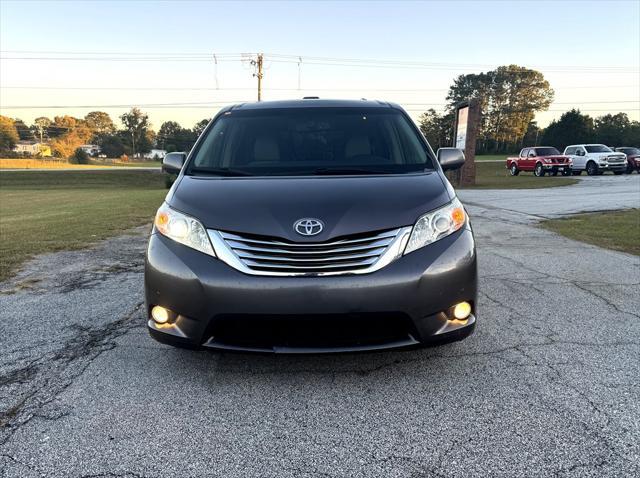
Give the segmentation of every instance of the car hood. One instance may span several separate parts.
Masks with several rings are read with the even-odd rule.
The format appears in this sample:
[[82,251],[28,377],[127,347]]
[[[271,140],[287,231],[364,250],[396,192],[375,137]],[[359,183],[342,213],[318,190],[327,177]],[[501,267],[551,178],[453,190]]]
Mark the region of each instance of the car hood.
[[[166,200],[172,208],[199,219],[206,228],[232,232],[274,236],[301,242],[319,242],[346,235],[412,225],[420,215],[444,205],[452,199],[439,172],[386,176],[362,176],[275,178],[228,178],[183,176]],[[324,222],[324,231],[312,237],[304,237],[294,232],[293,223],[302,218],[315,218]]]
[[626,157],[627,156],[623,153],[613,152],[601,152],[595,153],[587,153],[588,155],[599,158],[601,157],[612,158],[620,158],[625,159]]

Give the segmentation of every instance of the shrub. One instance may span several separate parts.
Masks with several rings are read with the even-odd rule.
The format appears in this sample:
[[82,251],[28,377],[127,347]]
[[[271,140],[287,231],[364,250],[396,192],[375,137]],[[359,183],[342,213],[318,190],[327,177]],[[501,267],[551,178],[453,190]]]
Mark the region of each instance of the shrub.
[[89,162],[89,155],[81,148],[77,148],[74,153],[70,158],[70,162],[74,164],[88,164]]
[[177,175],[167,174],[165,174],[165,187],[166,189],[170,189],[177,178]]

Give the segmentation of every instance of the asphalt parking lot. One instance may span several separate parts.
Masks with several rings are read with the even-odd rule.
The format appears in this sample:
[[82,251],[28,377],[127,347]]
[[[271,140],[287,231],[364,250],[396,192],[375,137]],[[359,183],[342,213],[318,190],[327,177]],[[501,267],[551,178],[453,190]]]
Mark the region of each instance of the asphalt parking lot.
[[414,351],[322,356],[274,356],[193,352],[162,346],[148,337],[141,311],[145,228],[99,244],[91,250],[51,254],[32,261],[17,277],[0,285],[0,309],[3,316],[0,338],[0,477],[70,476],[75,477],[154,477],[167,476],[274,477],[611,476],[640,475],[640,258],[568,240],[534,226],[537,219],[581,211],[640,206],[640,176],[584,178],[577,186],[540,190],[498,191],[462,191],[461,197],[469,206],[479,249],[481,289],[477,332],[464,342]]

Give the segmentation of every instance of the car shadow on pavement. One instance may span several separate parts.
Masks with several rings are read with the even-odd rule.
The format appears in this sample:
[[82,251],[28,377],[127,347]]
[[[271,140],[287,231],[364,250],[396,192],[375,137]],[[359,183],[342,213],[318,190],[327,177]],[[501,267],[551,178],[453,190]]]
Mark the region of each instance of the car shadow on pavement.
[[296,382],[300,377],[317,376],[366,376],[382,371],[386,377],[401,370],[404,375],[408,370],[418,369],[423,373],[435,368],[442,374],[443,368],[448,368],[448,361],[443,359],[461,352],[462,342],[422,348],[417,348],[389,351],[319,354],[280,354],[229,352],[195,351],[161,346],[164,350],[163,356],[171,363],[171,367],[164,367],[154,359],[149,364],[158,364],[158,374],[171,374],[182,378],[186,374],[193,379],[203,376],[210,385],[214,385],[218,380],[225,381],[230,375],[249,376],[266,376],[268,381],[273,377],[291,376]]

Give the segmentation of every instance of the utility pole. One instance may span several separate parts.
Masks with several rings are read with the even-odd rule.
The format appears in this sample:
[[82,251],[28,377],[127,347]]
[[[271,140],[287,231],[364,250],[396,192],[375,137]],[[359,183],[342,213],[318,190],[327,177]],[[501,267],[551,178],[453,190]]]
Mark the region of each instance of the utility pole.
[[261,102],[262,93],[262,89],[263,67],[263,54],[259,53],[256,60],[252,60],[251,64],[256,67],[256,71],[252,76],[257,77],[258,83],[257,100]]

